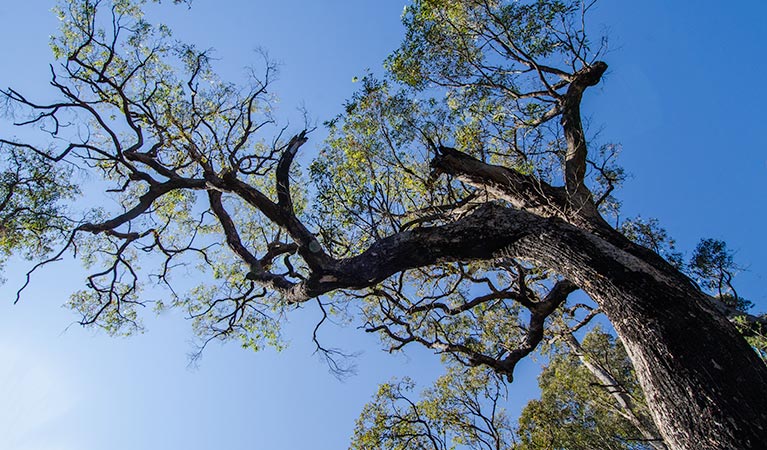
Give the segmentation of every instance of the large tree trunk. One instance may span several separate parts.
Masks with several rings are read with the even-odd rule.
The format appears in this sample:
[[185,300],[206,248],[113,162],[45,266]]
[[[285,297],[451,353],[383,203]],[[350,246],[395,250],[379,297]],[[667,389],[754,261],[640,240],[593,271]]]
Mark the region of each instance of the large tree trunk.
[[625,346],[634,366],[656,424],[670,447],[674,449],[759,449],[767,445],[767,369],[729,321],[712,307],[706,296],[681,273],[655,260],[648,260],[616,246],[601,238],[581,232],[551,233],[521,246],[538,260],[554,265],[594,299],[607,315]]
[[[653,252],[630,242],[607,224],[600,215],[585,182],[587,146],[580,118],[580,102],[585,89],[598,83],[607,66],[604,62],[596,62],[574,74],[566,93],[560,97],[561,122],[567,144],[564,189],[551,186],[536,178],[503,167],[490,165],[444,146],[433,162],[433,166],[539,217],[549,217],[548,222],[535,225],[538,229],[508,247],[515,256],[534,259],[564,275],[591,296],[607,315],[623,342],[634,365],[654,419],[667,444],[674,449],[754,449],[767,447],[767,368],[724,316],[713,308],[706,296],[686,277]],[[497,221],[499,228],[507,227],[511,237],[518,230]]]

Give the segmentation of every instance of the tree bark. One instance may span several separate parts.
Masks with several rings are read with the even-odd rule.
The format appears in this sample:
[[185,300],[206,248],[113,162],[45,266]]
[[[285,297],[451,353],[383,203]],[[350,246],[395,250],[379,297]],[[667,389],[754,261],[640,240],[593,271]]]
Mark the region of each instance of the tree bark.
[[700,449],[761,449],[767,440],[767,368],[724,316],[714,310],[704,295],[683,275],[673,270],[665,271],[593,235],[585,235],[581,232],[567,232],[564,223],[560,232],[547,233],[520,246],[520,256],[532,257],[558,270],[577,284],[597,302],[610,320],[624,344],[635,369],[655,422],[670,448],[687,450]]

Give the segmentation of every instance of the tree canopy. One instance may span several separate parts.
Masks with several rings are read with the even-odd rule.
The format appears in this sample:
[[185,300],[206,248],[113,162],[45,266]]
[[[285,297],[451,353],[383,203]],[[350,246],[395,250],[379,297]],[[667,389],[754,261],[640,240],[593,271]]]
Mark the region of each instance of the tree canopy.
[[[574,1],[417,0],[404,10],[405,38],[386,62],[387,74],[367,74],[342,115],[327,122],[329,137],[306,171],[294,161],[312,130],[291,133],[274,119],[271,89],[275,66],[267,59],[251,70],[248,84],[227,83],[216,74],[210,52],[175,40],[167,27],[146,21],[142,1],[70,0],[56,9],[63,26],[51,43],[57,62],[50,73],[58,99],[34,99],[9,87],[2,92],[18,125],[36,128],[45,139],[3,138],[1,151],[10,157],[2,172],[2,251],[45,255],[30,273],[72,252],[92,271],[83,290],[73,293],[68,304],[86,325],[97,325],[116,335],[141,329],[139,306],[149,303],[145,291],[164,287],[165,299],[153,302],[155,309],[178,308],[190,315],[202,349],[211,340],[237,340],[247,347],[280,346],[280,322],[293,305],[315,301],[325,314],[341,314],[379,336],[389,351],[420,344],[442,355],[450,370],[418,403],[407,400],[408,381],[383,386],[361,419],[356,442],[363,447],[448,448],[454,442],[477,448],[513,448],[512,429],[494,406],[518,363],[546,343],[569,338],[602,311],[611,321],[634,368],[609,336],[593,334],[582,345],[611,356],[603,368],[628,388],[617,397],[645,392],[648,410],[625,408],[616,416],[590,405],[609,393],[582,395],[587,359],[571,357],[582,351],[576,341],[566,354],[555,353],[541,380],[545,390],[540,402],[529,406],[520,423],[522,446],[553,438],[534,424],[561,402],[559,386],[573,394],[566,419],[593,420],[598,426],[575,422],[568,438],[587,439],[588,444],[562,442],[563,447],[625,445],[638,425],[652,442],[658,430],[670,448],[754,447],[763,435],[765,366],[727,319],[734,319],[758,345],[764,320],[742,313],[747,305],[731,285],[736,267],[721,241],[703,240],[687,269],[699,285],[684,274],[681,258],[658,223],[633,220],[616,229],[607,222],[621,207],[613,195],[626,175],[616,163],[617,144],[591,145],[581,119],[581,99],[605,74],[604,39],[590,37],[585,22],[592,4]],[[92,188],[108,194],[112,202],[85,209],[70,175],[79,170],[97,178]],[[194,267],[199,284],[190,288],[175,275],[181,267]],[[316,344],[338,371],[344,355]],[[455,403],[470,408],[470,414],[446,414]],[[570,295],[581,289],[590,299],[574,303]],[[701,343],[692,338],[692,331],[704,331]],[[550,374],[573,370],[561,379]]]

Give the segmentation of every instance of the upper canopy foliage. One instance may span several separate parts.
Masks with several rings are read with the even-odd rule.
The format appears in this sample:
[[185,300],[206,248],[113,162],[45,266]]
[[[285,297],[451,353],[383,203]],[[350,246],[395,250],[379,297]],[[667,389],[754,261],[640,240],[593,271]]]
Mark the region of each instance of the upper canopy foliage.
[[[306,208],[307,189],[289,182],[299,175],[291,163],[306,136],[283,140],[281,131],[262,133],[274,125],[267,88],[275,69],[268,61],[244,86],[226,82],[216,76],[208,52],[174,40],[168,27],[150,24],[143,12],[144,1],[71,1],[60,4],[61,32],[51,40],[58,63],[51,72],[59,100],[40,102],[10,88],[2,92],[13,105],[19,125],[33,125],[57,139],[48,147],[8,138],[4,148],[19,155],[35,155],[51,167],[77,167],[102,176],[98,186],[114,197],[115,205],[72,212],[49,262],[75,250],[93,270],[85,289],[73,295],[69,306],[82,313],[82,322],[99,324],[115,334],[141,327],[136,307],[149,301],[141,289],[158,284],[168,288],[169,300],[157,300],[156,307],[176,306],[189,312],[202,339],[236,337],[257,348],[264,339],[276,343],[278,319],[286,302],[307,299],[300,293],[315,281],[330,285],[335,276],[322,278],[332,260],[353,257],[384,237],[430,225],[451,223],[488,200],[488,194],[449,176],[441,178],[432,161],[441,145],[450,142],[484,162],[501,163],[535,179],[554,180],[565,159],[562,135],[546,123],[560,112],[562,91],[594,59],[583,30],[575,27],[586,9],[557,2],[416,2],[406,10],[407,37],[388,62],[392,76],[382,80],[367,76],[359,93],[347,104],[347,114],[335,121],[327,144],[309,171],[317,189],[310,209]],[[414,340],[456,355],[466,361],[501,361],[521,343],[525,345],[514,361],[533,350],[537,335],[531,340],[514,325],[521,306],[529,307],[552,286],[555,274],[507,257],[494,262],[437,264],[406,272],[374,288],[347,292],[349,297],[365,297],[364,320],[396,348]],[[205,282],[184,292],[175,288],[173,273],[192,264]],[[602,161],[593,182],[604,185],[603,203],[621,173]],[[559,293],[531,322],[537,328],[565,298]],[[459,71],[450,72],[449,60],[461,60]],[[225,235],[228,248],[222,248],[220,235]],[[232,264],[232,251],[241,263]],[[333,290],[323,285],[318,293]]]
[[[274,186],[265,184],[262,176],[274,170],[280,150],[276,143],[257,136],[257,131],[272,123],[270,101],[266,88],[275,69],[269,62],[262,67],[260,79],[255,68],[248,85],[240,86],[220,80],[212,70],[208,53],[174,40],[168,27],[149,24],[144,15],[142,1],[74,1],[62,3],[56,11],[62,22],[60,34],[53,38],[51,44],[59,63],[52,68],[52,85],[58,90],[60,99],[50,103],[37,102],[10,88],[2,92],[16,108],[17,124],[35,126],[55,138],[52,145],[43,147],[7,139],[3,148],[18,154],[32,154],[50,166],[57,164],[102,176],[96,187],[112,195],[116,203],[97,209],[71,212],[67,231],[57,251],[48,261],[56,260],[68,250],[77,252],[94,269],[87,282],[88,288],[73,295],[69,306],[82,314],[82,323],[96,323],[117,334],[141,327],[135,307],[149,301],[140,291],[147,285],[167,285],[171,297],[155,304],[181,306],[195,319],[195,327],[204,337],[228,332],[250,343],[276,339],[272,318],[265,314],[276,306],[266,299],[269,295],[244,278],[248,270],[231,265],[231,255],[220,247],[221,227],[210,209],[200,205],[199,193],[206,190],[205,174],[219,174],[235,168],[257,186],[263,185],[273,194]],[[232,204],[229,214],[243,224],[239,231],[244,241],[266,251],[265,237],[278,236],[277,228],[244,203]],[[181,294],[172,288],[172,272],[191,264],[204,274],[205,284]],[[230,201],[213,190],[209,196],[216,206]],[[64,182],[69,178],[58,172],[60,191],[73,192]]]

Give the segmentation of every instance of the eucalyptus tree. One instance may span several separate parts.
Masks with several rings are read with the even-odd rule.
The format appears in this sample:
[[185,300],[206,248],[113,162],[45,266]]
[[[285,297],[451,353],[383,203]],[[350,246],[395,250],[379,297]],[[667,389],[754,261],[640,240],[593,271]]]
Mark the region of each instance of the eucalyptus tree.
[[372,401],[365,406],[357,422],[350,449],[360,450],[377,449],[406,449],[419,448],[439,450],[446,450],[454,447],[491,450],[515,448],[515,432],[506,413],[502,407],[506,393],[503,381],[490,370],[483,367],[466,367],[462,365],[451,365],[443,376],[438,379],[431,388],[424,391],[418,400],[412,400],[415,383],[410,379],[395,380],[380,386]]
[[[82,315],[82,321],[120,334],[141,327],[138,306],[147,302],[143,290],[156,284],[168,287],[168,299],[156,306],[185,308],[202,340],[239,338],[247,346],[279,345],[279,320],[294,305],[315,300],[324,311],[347,309],[394,350],[413,344],[429,346],[454,364],[512,378],[515,365],[549,336],[577,328],[600,310],[609,318],[633,363],[653,419],[670,448],[755,448],[767,439],[767,368],[724,316],[689,278],[652,250],[630,241],[602,217],[617,206],[612,194],[624,175],[613,163],[616,146],[590,147],[581,121],[581,101],[589,88],[599,83],[608,65],[600,59],[600,42],[588,39],[583,19],[591,5],[575,1],[417,0],[405,10],[406,37],[387,62],[389,74],[381,79],[366,76],[343,116],[329,122],[331,138],[308,172],[316,188],[308,191],[294,159],[310,135],[303,131],[289,138],[273,125],[269,89],[274,67],[267,62],[242,86],[218,79],[207,52],[173,40],[167,27],[151,25],[143,15],[141,0],[68,0],[58,10],[63,27],[52,43],[57,62],[50,81],[59,98],[47,102],[9,88],[3,91],[22,123],[48,133],[50,144],[6,138],[5,148],[43,158],[56,167],[74,166],[102,179],[98,184],[116,200],[69,218],[67,232],[41,266],[74,251],[92,271],[83,290],[73,294],[68,305]],[[204,282],[186,291],[173,274],[192,263]],[[575,290],[582,290],[595,304],[568,300]]]

